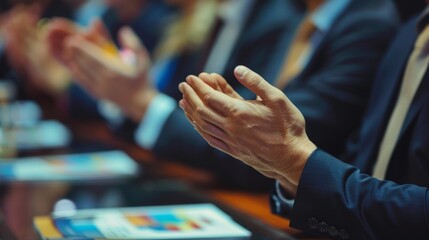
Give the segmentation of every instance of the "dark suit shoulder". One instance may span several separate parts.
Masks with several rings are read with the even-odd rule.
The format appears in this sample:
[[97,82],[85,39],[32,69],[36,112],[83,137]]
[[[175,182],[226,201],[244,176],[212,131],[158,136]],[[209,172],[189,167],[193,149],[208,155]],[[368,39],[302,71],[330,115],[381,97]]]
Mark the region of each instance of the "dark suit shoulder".
[[338,16],[332,28],[332,31],[338,31],[353,30],[350,28],[356,27],[368,29],[370,30],[378,27],[382,27],[384,28],[388,27],[395,28],[400,25],[400,19],[397,10],[395,6],[391,1],[387,0],[353,0],[343,13]]

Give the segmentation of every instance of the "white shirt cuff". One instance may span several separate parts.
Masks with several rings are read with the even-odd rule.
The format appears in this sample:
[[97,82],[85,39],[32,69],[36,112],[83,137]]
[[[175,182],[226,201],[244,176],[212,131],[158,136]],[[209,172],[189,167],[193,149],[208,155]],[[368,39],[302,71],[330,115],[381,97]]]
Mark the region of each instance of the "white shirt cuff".
[[98,109],[100,113],[110,124],[114,126],[118,126],[123,123],[124,119],[124,116],[120,108],[115,104],[111,102],[103,100],[99,100],[101,101],[98,101]]
[[280,181],[276,181],[275,186],[276,195],[277,195],[282,203],[288,205],[292,210],[295,200],[296,199],[290,199],[284,196],[282,192],[282,187],[279,182]]
[[135,134],[135,140],[137,144],[146,149],[153,149],[160,135],[164,125],[168,118],[176,108],[177,102],[172,98],[166,95],[162,94],[158,94],[151,102],[146,112],[144,117],[140,123]]

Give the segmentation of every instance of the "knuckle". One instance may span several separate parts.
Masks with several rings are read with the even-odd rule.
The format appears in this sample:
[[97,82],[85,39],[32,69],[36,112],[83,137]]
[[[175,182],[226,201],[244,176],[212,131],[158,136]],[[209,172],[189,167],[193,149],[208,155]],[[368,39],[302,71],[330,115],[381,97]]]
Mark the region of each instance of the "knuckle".
[[231,109],[229,104],[223,104],[218,108],[220,112],[219,112],[223,117],[228,118],[230,117],[231,113]]
[[210,104],[212,100],[212,98],[210,94],[208,93],[204,93],[202,98],[204,99],[202,100],[208,104]]
[[241,112],[238,108],[230,106],[226,106],[228,107],[225,107],[225,115],[227,118],[234,119],[234,120],[238,118],[239,118],[239,117],[241,113]]
[[261,79],[255,74],[251,74],[248,79],[249,79],[249,82],[252,86],[257,87],[258,87],[261,82]]
[[233,114],[231,114],[233,118],[237,121],[242,122],[242,120],[246,119],[246,113],[243,111],[236,109],[231,113]]
[[272,101],[275,103],[281,106],[286,106],[286,101],[284,93],[277,89],[273,92]]
[[233,118],[239,120],[244,118],[247,114],[245,110],[244,110],[245,108],[242,103],[240,103],[236,105],[230,107],[230,114],[231,118]]
[[284,102],[284,98],[283,100],[282,96],[275,94],[276,95],[272,96],[272,102],[276,103],[277,104],[285,103]]

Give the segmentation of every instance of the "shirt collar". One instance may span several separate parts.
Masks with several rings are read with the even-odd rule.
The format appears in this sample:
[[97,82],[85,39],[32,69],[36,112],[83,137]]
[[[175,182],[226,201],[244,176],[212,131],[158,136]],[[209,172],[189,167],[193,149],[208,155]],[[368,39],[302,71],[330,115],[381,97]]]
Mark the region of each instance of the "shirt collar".
[[[229,0],[222,3],[221,4],[218,11],[218,16],[224,21],[229,23],[232,22],[236,22],[238,23],[244,21],[248,14],[251,10],[254,2],[254,0]],[[236,14],[239,13],[241,14]]]
[[326,0],[316,11],[312,13],[311,19],[313,23],[319,31],[323,32],[327,32],[331,27],[336,18],[341,14],[351,1],[352,0]]

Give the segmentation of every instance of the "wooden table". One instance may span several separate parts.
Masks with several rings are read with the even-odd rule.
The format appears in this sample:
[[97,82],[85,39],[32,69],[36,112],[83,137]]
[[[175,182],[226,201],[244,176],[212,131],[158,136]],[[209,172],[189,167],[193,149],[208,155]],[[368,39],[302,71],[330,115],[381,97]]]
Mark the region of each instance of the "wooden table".
[[[155,159],[151,153],[142,149],[137,146],[114,137],[107,126],[99,122],[74,122],[67,124],[74,134],[83,141],[93,141],[106,143],[111,146],[123,150],[133,158],[142,164],[151,168],[151,171],[163,178],[170,179],[176,179],[190,184],[203,193],[217,202],[224,204],[240,212],[256,218],[272,227],[283,230],[295,237],[301,239],[310,239],[309,237],[296,230],[289,227],[289,220],[271,214],[268,202],[269,197],[268,193],[237,191],[211,187],[214,180],[208,173],[175,163]],[[52,211],[52,205],[70,188],[66,185],[57,183],[53,183],[49,187],[49,192],[44,191],[46,184],[42,187],[37,185],[15,184],[8,186],[8,191],[6,196],[2,200],[1,204],[4,212],[10,218],[7,222],[9,226],[15,234],[18,239],[33,239],[35,235],[32,225],[32,217],[39,215],[44,215]]]

